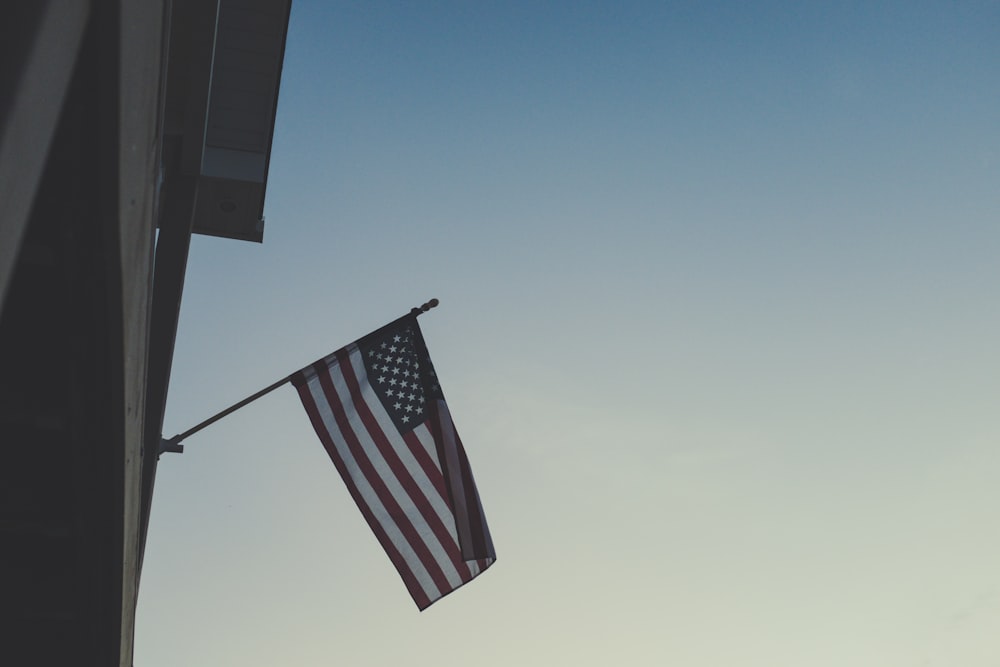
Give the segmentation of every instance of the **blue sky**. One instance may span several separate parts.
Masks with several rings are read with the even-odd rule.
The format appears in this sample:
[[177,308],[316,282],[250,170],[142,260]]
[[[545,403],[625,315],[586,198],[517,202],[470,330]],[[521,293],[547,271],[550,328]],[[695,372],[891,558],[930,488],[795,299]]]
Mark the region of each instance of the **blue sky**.
[[292,11],[267,194],[263,245],[197,237],[192,244],[167,413],[168,436],[435,296],[443,305],[422,318],[423,330],[473,464],[500,558],[495,568],[420,615],[349,498],[290,387],[190,438],[185,454],[161,459],[140,599],[136,665],[384,665],[403,658],[413,665],[656,665],[770,667],[994,667],[1000,657],[1000,541],[992,527],[1000,508],[999,387],[1000,123],[998,3],[547,3],[351,3],[295,1]]

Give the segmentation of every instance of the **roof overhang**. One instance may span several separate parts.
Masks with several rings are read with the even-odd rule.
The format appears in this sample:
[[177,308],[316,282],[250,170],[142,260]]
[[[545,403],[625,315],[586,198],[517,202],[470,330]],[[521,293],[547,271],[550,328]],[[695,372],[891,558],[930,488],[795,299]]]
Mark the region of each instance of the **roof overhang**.
[[175,0],[173,9],[165,119],[165,141],[180,144],[179,173],[199,179],[193,226],[194,233],[261,242],[263,235],[263,207],[291,0],[223,0],[215,2]]

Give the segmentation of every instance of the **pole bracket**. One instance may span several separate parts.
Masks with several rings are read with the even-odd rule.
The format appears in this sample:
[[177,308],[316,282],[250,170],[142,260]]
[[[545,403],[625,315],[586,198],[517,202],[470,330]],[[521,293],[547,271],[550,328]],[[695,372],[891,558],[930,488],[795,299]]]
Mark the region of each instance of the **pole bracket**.
[[166,453],[183,453],[185,447],[180,442],[180,436],[174,436],[174,437],[167,439],[161,437],[159,451],[159,455]]

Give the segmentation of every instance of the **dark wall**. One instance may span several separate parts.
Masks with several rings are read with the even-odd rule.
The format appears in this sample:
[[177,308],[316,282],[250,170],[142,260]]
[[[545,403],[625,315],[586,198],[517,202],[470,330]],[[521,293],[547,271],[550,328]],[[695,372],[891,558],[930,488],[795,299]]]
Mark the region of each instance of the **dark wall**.
[[90,20],[0,318],[0,665],[118,665],[122,614],[123,486],[121,266],[118,247],[117,28],[113,12],[94,11]]

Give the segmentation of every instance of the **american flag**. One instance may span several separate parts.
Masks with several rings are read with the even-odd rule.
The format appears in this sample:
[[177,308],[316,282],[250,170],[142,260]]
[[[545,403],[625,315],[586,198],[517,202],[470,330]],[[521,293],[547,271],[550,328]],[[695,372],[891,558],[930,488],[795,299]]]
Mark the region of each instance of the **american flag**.
[[476,577],[497,559],[466,454],[454,426],[414,314],[409,314],[293,374],[292,380],[319,437],[366,520],[402,578],[415,603],[421,610]]

